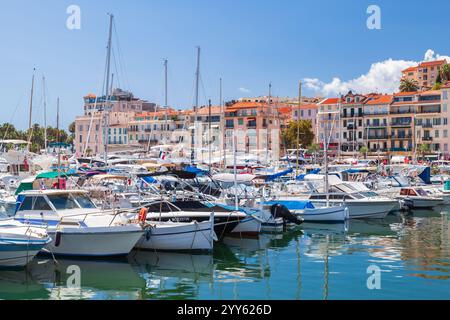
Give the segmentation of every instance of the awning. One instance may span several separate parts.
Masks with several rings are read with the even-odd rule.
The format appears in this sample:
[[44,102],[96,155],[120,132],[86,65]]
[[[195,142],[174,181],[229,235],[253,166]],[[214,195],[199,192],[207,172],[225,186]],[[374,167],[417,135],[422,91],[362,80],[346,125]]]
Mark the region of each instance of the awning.
[[64,177],[68,178],[67,177],[76,175],[77,174],[61,172],[58,175],[58,172],[55,172],[51,171],[53,172],[48,172],[42,173],[36,176],[36,179],[55,179],[59,177],[57,176]]

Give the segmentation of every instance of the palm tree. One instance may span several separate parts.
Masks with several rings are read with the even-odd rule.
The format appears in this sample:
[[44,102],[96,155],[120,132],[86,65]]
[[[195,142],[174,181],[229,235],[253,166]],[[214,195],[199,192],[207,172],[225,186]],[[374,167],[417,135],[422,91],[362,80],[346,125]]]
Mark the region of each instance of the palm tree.
[[366,146],[362,146],[359,150],[360,154],[364,156],[364,160],[365,159],[367,158],[367,154],[369,150]]
[[443,82],[449,81],[450,79],[450,66],[449,64],[445,64],[441,67],[440,71],[440,75]]
[[430,145],[428,144],[420,144],[418,147],[418,151],[421,155],[423,159],[424,157],[424,156],[430,152]]
[[399,90],[402,92],[415,92],[419,90],[419,85],[417,81],[415,80],[406,79],[402,79],[400,85]]

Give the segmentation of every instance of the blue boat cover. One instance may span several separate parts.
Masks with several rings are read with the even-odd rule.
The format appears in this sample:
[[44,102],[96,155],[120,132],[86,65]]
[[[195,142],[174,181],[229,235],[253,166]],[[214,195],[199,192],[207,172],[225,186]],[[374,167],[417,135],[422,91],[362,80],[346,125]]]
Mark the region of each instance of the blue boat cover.
[[431,168],[429,167],[425,167],[425,168],[418,176],[427,184],[431,184]]
[[311,201],[303,200],[305,201],[287,200],[278,200],[274,201],[264,202],[265,205],[271,205],[280,204],[285,206],[290,210],[296,210],[313,209],[315,208]]
[[266,182],[276,180],[276,179],[291,173],[294,171],[292,170],[294,169],[290,168],[286,170],[275,174],[269,175],[265,178],[265,180]]
[[297,181],[301,181],[304,180],[305,176],[309,174],[318,174],[321,170],[322,169],[318,168],[313,170],[309,173],[299,175],[296,179]]

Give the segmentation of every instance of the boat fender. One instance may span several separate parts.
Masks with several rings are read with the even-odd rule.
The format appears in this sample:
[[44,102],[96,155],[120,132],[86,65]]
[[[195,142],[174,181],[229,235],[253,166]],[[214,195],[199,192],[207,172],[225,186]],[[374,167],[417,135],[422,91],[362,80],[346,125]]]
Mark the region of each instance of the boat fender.
[[61,243],[61,233],[58,231],[57,230],[55,237],[55,247],[59,247]]
[[146,241],[149,241],[152,233],[151,227],[150,227],[146,229],[145,233],[145,237]]
[[147,218],[148,210],[148,209],[144,207],[145,208],[141,208],[139,212],[138,221],[142,223],[145,223]]

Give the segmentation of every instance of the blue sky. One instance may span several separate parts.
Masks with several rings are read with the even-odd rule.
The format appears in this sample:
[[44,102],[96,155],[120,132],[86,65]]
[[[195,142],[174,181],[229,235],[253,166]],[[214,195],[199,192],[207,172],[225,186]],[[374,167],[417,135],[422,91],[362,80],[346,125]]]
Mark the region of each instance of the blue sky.
[[[125,74],[119,77],[122,87],[129,89],[137,96],[159,103],[163,103],[163,58],[169,59],[169,104],[181,108],[192,107],[194,100],[194,79],[197,45],[202,47],[202,81],[200,102],[205,105],[208,98],[217,104],[219,97],[219,77],[223,78],[225,100],[267,94],[268,83],[272,82],[273,94],[277,96],[296,96],[299,79],[310,79],[304,91],[307,95],[331,94],[349,88],[367,90],[357,84],[361,75],[368,75],[385,82],[383,74],[422,59],[429,48],[436,53],[433,57],[450,53],[450,42],[445,40],[449,30],[447,15],[450,5],[446,2],[398,1],[363,0],[323,1],[276,0],[268,1],[244,0],[98,0],[94,1],[76,0],[69,1],[55,0],[28,1],[16,0],[2,3],[0,14],[0,87],[3,94],[0,122],[11,121],[20,128],[27,127],[28,102],[32,71],[36,67],[36,82],[34,122],[43,122],[41,77],[45,74],[48,91],[48,123],[55,124],[56,96],[61,98],[61,121],[66,126],[78,115],[82,114],[82,96],[90,92],[98,93],[102,85],[106,51],[109,11],[115,15],[117,31]],[[371,4],[379,5],[382,15],[382,30],[370,30],[366,27],[367,7]],[[76,3],[81,9],[81,30],[66,29],[67,7]],[[371,65],[378,62],[382,63],[370,75]],[[389,85],[380,82],[380,92]],[[389,59],[393,59],[393,63],[384,63]]]

